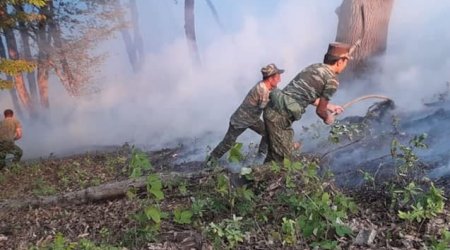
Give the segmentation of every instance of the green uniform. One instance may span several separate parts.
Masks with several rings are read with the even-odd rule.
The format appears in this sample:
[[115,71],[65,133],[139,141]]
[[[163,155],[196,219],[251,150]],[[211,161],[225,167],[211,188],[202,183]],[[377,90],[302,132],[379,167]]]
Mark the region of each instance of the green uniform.
[[23,153],[22,149],[15,144],[15,140],[16,132],[17,128],[21,128],[21,125],[19,121],[12,117],[9,117],[4,119],[4,120],[0,122],[0,167],[5,167],[5,159],[7,154],[14,154],[13,162],[19,162],[21,158]]
[[270,102],[264,113],[264,121],[268,136],[268,153],[265,162],[275,161],[280,163],[285,158],[290,158],[292,153],[294,132],[292,128],[292,122],[300,119],[305,111],[306,107],[314,102],[317,98],[325,98],[329,101],[336,91],[339,84],[335,73],[325,64],[320,63],[311,65],[304,69],[292,80],[288,84],[283,90],[272,91],[270,95]]
[[229,151],[236,141],[238,136],[242,134],[248,127],[262,136],[259,146],[259,152],[265,154],[267,151],[267,142],[264,124],[260,117],[269,100],[269,94],[270,92],[263,81],[258,83],[250,90],[241,104],[233,114],[230,119],[229,127],[225,136],[215,149],[211,152],[210,157],[217,159],[221,158],[227,151]]

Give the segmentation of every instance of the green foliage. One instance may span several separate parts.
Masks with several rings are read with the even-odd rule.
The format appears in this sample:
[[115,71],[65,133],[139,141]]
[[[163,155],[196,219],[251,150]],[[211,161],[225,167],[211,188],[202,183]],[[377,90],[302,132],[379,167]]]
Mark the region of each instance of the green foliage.
[[161,216],[162,214],[160,208],[156,206],[148,206],[144,211],[145,214],[147,219],[151,219],[154,223],[159,224],[161,221]]
[[[401,211],[398,212],[399,218],[412,222],[413,221],[421,222],[423,220],[432,218],[436,216],[444,211],[445,201],[446,199],[443,195],[443,190],[435,187],[433,183],[431,183],[431,187],[429,188],[428,192],[424,193],[421,189],[415,189],[403,196],[404,198],[403,202],[408,202],[413,199],[417,201],[410,206],[410,210],[405,212]],[[411,190],[407,188],[406,190]]]
[[210,207],[212,202],[213,201],[209,198],[201,199],[192,198],[192,201],[191,210],[194,216],[203,217],[204,213],[208,211],[208,207]]
[[418,158],[415,153],[414,150],[418,148],[427,148],[427,146],[424,142],[427,137],[427,134],[423,134],[415,137],[410,140],[408,145],[403,145],[399,143],[396,139],[393,139],[391,143],[391,155],[396,162],[397,170],[397,174],[400,176],[409,176],[407,175],[417,167]]
[[173,211],[174,217],[174,221],[179,224],[190,224],[192,223],[192,219],[193,213],[191,210],[182,210],[177,208]]
[[440,239],[436,239],[432,240],[431,245],[431,249],[434,250],[448,250],[450,247],[450,232],[448,229],[442,231]]
[[427,137],[426,133],[412,138],[407,145],[403,145],[394,139],[391,144],[391,154],[397,164],[398,181],[392,185],[393,187],[391,208],[398,208],[398,214],[399,218],[412,222],[414,221],[419,222],[436,216],[437,214],[442,213],[445,205],[445,198],[443,195],[443,190],[439,188],[436,188],[432,182],[426,192],[421,187],[416,185],[415,181],[410,181],[411,179],[415,180],[419,179],[420,175],[416,176],[417,163],[419,159],[413,151],[418,148],[427,148],[427,146],[424,142]]
[[207,230],[208,234],[213,240],[213,241],[228,249],[232,249],[236,247],[240,243],[244,241],[244,233],[242,232],[241,223],[242,217],[237,217],[233,215],[232,219],[225,219],[218,224],[212,222],[208,225]]
[[364,175],[363,176],[364,181],[369,182],[374,189],[375,187],[375,177],[371,174],[370,173],[360,169],[359,172],[360,172]]
[[35,63],[23,60],[18,60],[0,59],[0,73],[3,73],[7,75],[14,76],[24,72],[32,72],[36,68],[36,64]]
[[296,223],[294,220],[283,217],[282,219],[282,223],[281,228],[283,237],[282,242],[283,245],[288,245],[292,246],[292,245],[296,244],[297,240],[297,232]]
[[12,81],[8,81],[0,79],[0,90],[10,89],[14,88],[14,83]]
[[81,250],[118,250],[122,248],[120,248],[107,245],[101,245],[99,246],[89,240],[85,239],[82,239],[78,242],[71,242],[65,239],[63,235],[61,233],[57,233],[54,239],[50,244],[42,246],[34,246],[29,249],[34,250],[72,250],[76,249]]
[[237,163],[242,161],[244,158],[244,156],[241,151],[243,144],[241,143],[237,143],[230,149],[229,154],[228,161],[231,162]]
[[344,138],[347,139],[351,141],[362,134],[364,128],[364,124],[359,124],[341,123],[337,121],[331,126],[331,128],[328,140],[334,143],[339,143],[343,137]]
[[286,204],[289,208],[291,218],[295,218],[295,227],[290,220],[283,219],[281,229],[284,244],[296,245],[297,234],[301,234],[306,240],[323,249],[332,249],[337,246],[337,242],[334,237],[344,237],[352,234],[351,230],[342,221],[347,218],[347,214],[355,212],[357,209],[356,205],[351,199],[336,191],[327,189],[327,179],[318,175],[318,165],[312,162],[292,162],[286,159],[280,168],[271,167],[280,173],[285,177],[286,190],[279,195],[281,204]]
[[38,196],[42,196],[51,195],[56,193],[56,189],[49,184],[44,180],[41,178],[37,178],[33,183],[33,194]]
[[15,5],[20,4],[28,4],[33,5],[37,7],[44,7],[48,2],[48,0],[4,0],[4,3],[2,4],[11,4]]
[[188,193],[187,185],[186,181],[183,181],[179,183],[178,187],[178,191],[179,191],[181,195],[187,195]]
[[[254,206],[254,200],[255,196],[252,190],[247,188],[245,185],[240,187],[233,188],[231,184],[229,176],[225,174],[219,174],[216,181],[215,190],[219,195],[223,199],[215,199],[215,204],[219,208],[228,207],[231,213],[236,212],[233,210],[237,209],[241,215],[245,215],[251,212]],[[221,202],[222,204],[216,204]]]
[[158,201],[163,200],[164,198],[164,194],[162,190],[163,187],[162,184],[160,177],[158,174],[152,174],[147,177],[147,186],[146,184],[147,191],[148,193],[153,195],[154,198]]
[[147,155],[144,152],[134,147],[132,149],[131,161],[130,165],[131,169],[131,172],[130,177],[135,178],[141,177],[142,176],[144,171],[152,169],[152,166]]

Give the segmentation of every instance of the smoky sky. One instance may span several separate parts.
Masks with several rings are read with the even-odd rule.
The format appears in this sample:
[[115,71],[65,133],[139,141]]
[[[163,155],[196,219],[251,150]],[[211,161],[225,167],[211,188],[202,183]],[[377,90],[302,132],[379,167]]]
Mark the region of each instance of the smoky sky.
[[[158,148],[177,141],[180,137],[191,141],[202,138],[197,146],[204,149],[204,154],[223,137],[231,115],[241,102],[248,90],[261,79],[260,68],[272,62],[286,70],[278,87],[283,87],[303,68],[312,63],[321,62],[328,43],[335,40],[338,19],[334,11],[341,1],[300,1],[294,0],[274,1],[214,1],[224,29],[218,26],[204,1],[196,1],[196,30],[202,66],[193,66],[187,47],[184,32],[183,1],[139,0],[137,4],[139,11],[139,22],[145,49],[145,64],[139,74],[132,73],[120,35],[100,46],[97,50],[107,52],[109,56],[97,76],[95,86],[99,91],[95,94],[79,98],[69,98],[56,78],[51,78],[50,91],[50,108],[46,122],[23,121],[24,137],[17,143],[24,148],[24,158],[30,158],[63,152],[81,150],[86,146],[109,145],[120,145],[126,142]],[[446,88],[444,83],[450,80],[450,36],[446,19],[450,11],[450,3],[443,1],[398,1],[394,3],[390,24],[386,56],[379,61],[384,64],[384,71],[356,84],[354,88],[338,91],[332,101],[344,103],[363,94],[382,94],[393,98],[399,108],[417,110],[421,108],[420,100]],[[303,119],[295,125],[295,129],[319,120],[310,107]],[[349,109],[345,115],[362,114],[368,106],[362,105]],[[246,132],[239,140],[249,143],[259,140],[252,132]],[[0,101],[1,107],[11,107],[8,93],[2,92]],[[375,82],[378,88],[370,89],[363,87]]]

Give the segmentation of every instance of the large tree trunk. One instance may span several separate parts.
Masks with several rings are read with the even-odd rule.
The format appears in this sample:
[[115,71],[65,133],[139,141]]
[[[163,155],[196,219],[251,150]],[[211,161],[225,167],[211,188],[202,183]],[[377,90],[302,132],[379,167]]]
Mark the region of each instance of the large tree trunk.
[[[14,88],[13,88],[9,90],[9,94],[10,93],[13,105],[13,107],[15,111],[19,117],[23,117],[23,113],[18,99],[17,96],[17,94]],[[4,42],[3,44],[3,39],[0,35],[0,58],[7,58],[6,52],[6,48]],[[7,80],[11,82],[13,82],[13,80],[11,76],[7,76]]]
[[196,40],[195,25],[194,4],[194,0],[185,0],[185,32],[187,40],[189,50],[194,59],[196,63],[201,63],[198,49]]
[[353,54],[354,59],[349,64],[345,73],[345,77],[359,77],[365,73],[369,73],[378,67],[373,60],[375,57],[383,55],[386,50],[387,43],[388,27],[394,0],[373,0],[369,1],[361,0],[343,0],[342,4],[336,9],[339,20],[337,30],[336,41],[353,44],[359,39],[361,39],[361,46],[357,48]]
[[[65,204],[79,204],[96,201],[107,200],[118,198],[125,196],[128,190],[132,188],[137,189],[145,188],[147,184],[147,177],[145,176],[137,179],[132,179],[116,182],[103,184],[95,187],[90,187],[86,189],[53,196],[42,197],[18,200],[5,200],[0,203],[0,211],[6,209],[15,209],[27,207],[35,207],[58,204],[58,205]],[[181,178],[189,180],[197,179],[202,177],[209,176],[211,172],[201,171],[202,172],[186,173],[180,173],[176,172],[168,173],[159,173],[162,182],[165,183]]]
[[[23,55],[23,59],[28,60],[32,60],[32,57],[30,45],[30,37],[28,33],[28,28],[24,22],[19,22],[19,31],[22,42]],[[36,103],[37,105],[38,95],[36,83],[36,78],[34,70],[33,72],[26,73],[31,98],[31,102],[34,107]],[[23,8],[22,6],[18,6],[16,5],[15,7],[18,12],[24,12]]]
[[65,52],[63,46],[63,41],[61,33],[61,29],[57,19],[55,18],[54,7],[54,1],[49,1],[47,6],[50,6],[50,20],[48,21],[49,29],[49,33],[50,33],[57,51],[57,57],[59,58],[59,62],[61,66],[61,70],[58,69],[58,65],[54,64],[53,65],[58,76],[66,89],[70,95],[75,96],[79,95],[79,86],[73,73],[69,63]]
[[[38,25],[37,39],[36,37],[39,52],[38,53],[38,62],[37,71],[38,85],[40,100],[41,107],[48,109],[49,107],[48,82],[49,76],[49,71],[50,67],[49,62],[50,59],[49,54],[51,38],[49,32],[47,32],[47,26],[45,21],[41,21]],[[40,9],[40,14],[45,16],[48,15],[48,6]]]
[[[34,109],[31,103],[30,97],[27,88],[26,88],[24,79],[22,74],[18,74],[13,77],[14,79],[15,88],[17,92],[17,94],[23,106],[28,112],[31,115],[35,114],[34,113]],[[12,30],[8,28],[6,28],[5,30],[4,28],[5,34],[6,42],[8,50],[8,55],[10,60],[15,60],[19,59],[17,47],[16,39]]]
[[[144,62],[143,40],[140,32],[138,20],[139,20],[139,16],[137,6],[135,0],[130,0],[129,6],[130,10],[131,22],[131,29],[133,32],[133,34],[130,34],[130,27],[126,27],[121,30],[122,39],[123,39],[127,53],[133,72],[137,73],[141,68]],[[122,7],[119,0],[117,0],[115,4],[119,11]],[[122,15],[120,15],[121,23],[125,23],[124,19]]]

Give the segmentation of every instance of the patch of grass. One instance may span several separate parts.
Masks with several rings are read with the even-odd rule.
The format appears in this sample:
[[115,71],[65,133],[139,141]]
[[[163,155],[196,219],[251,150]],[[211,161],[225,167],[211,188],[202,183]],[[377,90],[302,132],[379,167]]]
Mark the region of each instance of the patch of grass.
[[35,195],[40,196],[52,195],[56,193],[56,189],[49,184],[44,180],[41,178],[39,178],[35,180],[32,185],[33,187],[32,193]]

